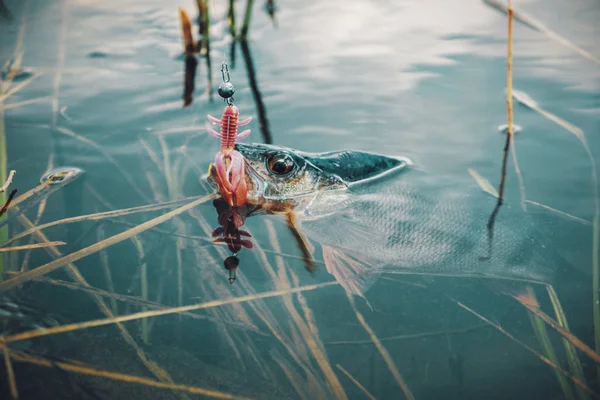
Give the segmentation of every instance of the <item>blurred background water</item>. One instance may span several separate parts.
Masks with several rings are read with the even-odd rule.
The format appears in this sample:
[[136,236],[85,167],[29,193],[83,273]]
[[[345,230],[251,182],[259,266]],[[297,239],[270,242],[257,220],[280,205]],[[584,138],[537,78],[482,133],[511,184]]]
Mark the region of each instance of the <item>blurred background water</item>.
[[[241,116],[254,116],[250,141],[263,142],[252,79],[262,98],[272,143],[311,152],[352,149],[407,156],[432,175],[472,187],[471,168],[498,185],[505,137],[497,128],[506,122],[506,15],[479,0],[377,1],[278,1],[274,22],[261,2],[254,3],[246,57],[238,43],[232,47],[224,1],[209,0],[213,92],[220,81],[220,62],[228,61]],[[206,114],[221,115],[223,101],[207,94],[207,66],[200,57],[193,103],[183,108],[184,61],[177,6],[196,16],[195,2],[151,0],[106,1],[72,0],[3,0],[13,19],[0,19],[0,59],[4,62],[21,53],[23,68],[42,74],[3,103],[7,168],[18,170],[13,185],[22,193],[36,186],[49,164],[76,166],[86,171],[85,176],[51,196],[40,222],[205,194],[201,179],[218,148],[218,142],[204,133]],[[432,333],[422,337],[387,340],[383,342],[417,399],[457,398],[564,398],[552,369],[528,352],[444,298],[443,293],[455,294],[532,346],[539,347],[524,308],[484,283],[454,279],[427,281],[380,279],[366,295],[374,310],[361,303],[357,305],[378,337]],[[301,299],[290,297],[291,306],[278,298],[205,311],[208,321],[172,316],[155,318],[149,339],[141,337],[138,321],[126,324],[145,353],[171,374],[174,381],[254,398],[301,398],[291,382],[298,378],[308,399],[323,389],[325,398],[333,398],[333,392],[298,326],[291,322],[290,306],[302,314]],[[274,290],[278,268],[270,275],[256,250],[241,252],[237,283],[229,285],[220,254],[212,246],[163,234],[174,232],[207,236],[198,217],[208,221],[206,229],[217,227],[215,211],[207,204],[163,228],[163,233],[149,231],[76,263],[91,285],[107,289],[102,263],[108,260],[116,293],[141,297],[140,266],[146,265],[150,286],[148,299],[170,306]],[[533,97],[542,108],[583,129],[593,156],[600,150],[600,66],[521,23],[514,22],[514,87]],[[590,222],[594,216],[594,196],[590,183],[590,160],[576,136],[538,113],[515,104],[515,122],[524,129],[514,137],[527,197]],[[317,347],[326,355],[349,398],[364,398],[362,393],[335,365],[340,364],[377,399],[403,398],[397,382],[358,321],[341,287],[329,287],[305,294],[316,324]],[[589,344],[593,343],[592,304],[592,226],[551,215],[543,219],[549,243],[574,269],[574,281],[556,285],[573,333]],[[112,325],[52,337],[51,355],[80,360],[108,370],[153,377]],[[92,393],[100,398],[168,398],[176,395],[133,384],[111,384],[101,379],[76,377],[69,388],[56,383],[59,372],[18,363],[15,368],[22,398],[85,398]],[[600,6],[596,0],[519,0],[514,6],[600,58]],[[104,317],[84,293],[41,283],[29,283],[21,295],[70,322]],[[50,239],[67,241],[66,254],[129,228],[118,221],[87,222],[48,229]],[[285,267],[302,285],[332,280],[323,269],[312,278],[297,259],[287,258]],[[257,242],[269,249],[269,228],[262,217],[246,221]],[[517,176],[511,162],[507,179],[506,200],[517,205],[521,198]],[[284,225],[273,223],[284,253],[299,253]],[[34,250],[28,263],[30,269],[51,260],[42,250]],[[596,387],[593,361],[582,359],[590,387]],[[157,213],[131,216],[128,223],[141,223]],[[241,26],[245,2],[236,1],[237,21]],[[121,303],[118,313],[136,312],[140,307]],[[163,177],[170,167],[178,177],[175,185]],[[307,365],[317,376],[314,382],[300,365]],[[10,235],[23,230],[17,223],[9,225]],[[9,105],[32,99],[37,101],[16,108]],[[24,252],[11,265],[21,268]],[[529,206],[530,213],[541,213],[540,208]],[[269,253],[270,264],[281,262]],[[50,276],[66,279],[62,272]],[[35,221],[35,210],[26,214]]]

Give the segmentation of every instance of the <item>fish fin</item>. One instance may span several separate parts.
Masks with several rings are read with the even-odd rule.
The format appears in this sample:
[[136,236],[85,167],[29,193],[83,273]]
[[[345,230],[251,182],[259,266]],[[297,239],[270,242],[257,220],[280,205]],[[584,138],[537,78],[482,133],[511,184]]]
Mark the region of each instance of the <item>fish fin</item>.
[[350,253],[327,245],[323,245],[323,256],[327,271],[334,276],[340,285],[348,292],[366,299],[363,293],[370,287],[374,280],[376,273],[376,269],[371,265],[357,256]]

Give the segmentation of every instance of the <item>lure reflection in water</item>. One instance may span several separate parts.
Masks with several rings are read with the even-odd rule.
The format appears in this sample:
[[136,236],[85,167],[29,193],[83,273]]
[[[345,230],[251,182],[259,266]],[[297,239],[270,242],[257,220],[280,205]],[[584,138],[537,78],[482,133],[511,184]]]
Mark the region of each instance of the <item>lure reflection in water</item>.
[[348,291],[361,296],[381,272],[390,271],[417,274],[463,277],[478,277],[547,283],[553,278],[556,257],[538,238],[535,227],[518,207],[504,206],[495,224],[493,241],[490,246],[486,224],[497,200],[477,188],[432,176],[413,167],[409,159],[355,151],[320,153],[307,153],[277,146],[257,144],[237,144],[236,148],[244,156],[249,189],[248,202],[258,207],[246,216],[264,213],[294,213],[304,234],[322,247],[322,256],[328,270]]

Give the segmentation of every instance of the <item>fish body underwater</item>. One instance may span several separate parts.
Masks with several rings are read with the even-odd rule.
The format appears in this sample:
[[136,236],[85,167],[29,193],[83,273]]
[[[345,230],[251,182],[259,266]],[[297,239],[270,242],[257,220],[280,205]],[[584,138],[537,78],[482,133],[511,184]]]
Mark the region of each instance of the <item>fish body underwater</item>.
[[263,211],[275,213],[295,212],[301,231],[313,241],[323,246],[323,257],[328,271],[349,291],[361,296],[382,272],[390,272],[437,276],[490,278],[500,280],[541,283],[551,283],[556,273],[556,255],[541,240],[536,226],[518,205],[504,204],[497,215],[491,239],[486,225],[497,202],[496,198],[482,191],[474,183],[471,187],[415,169],[409,159],[356,151],[308,153],[278,146],[258,144],[238,144],[237,149],[245,158],[250,190],[249,201],[262,205]]

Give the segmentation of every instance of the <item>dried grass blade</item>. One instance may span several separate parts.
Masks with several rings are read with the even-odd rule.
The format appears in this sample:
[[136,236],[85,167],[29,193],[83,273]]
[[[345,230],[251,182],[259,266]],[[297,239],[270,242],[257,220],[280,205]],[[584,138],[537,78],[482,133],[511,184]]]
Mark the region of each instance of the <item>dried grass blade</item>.
[[216,194],[212,193],[169,212],[121,233],[108,238],[78,251],[62,257],[35,269],[23,273],[0,284],[0,293],[15,287],[29,280],[42,276],[51,272],[70,263],[130,238],[142,232],[166,221],[214,198]]
[[526,200],[525,202],[529,204],[531,204],[544,209],[561,216],[565,218],[588,226],[592,225],[593,224],[589,221],[575,216],[554,208],[531,200]]
[[[514,12],[514,18],[532,29],[542,33],[566,47],[576,52],[582,56],[600,65],[600,60],[587,51],[582,49],[567,39],[552,31],[540,22],[519,12]],[[508,8],[496,0],[482,0],[486,3],[496,9],[504,13],[508,12]]]
[[42,96],[44,97],[39,97],[19,102],[0,106],[0,110],[5,110],[17,108],[27,105],[45,101],[51,98],[50,96]]
[[196,394],[218,399],[239,400],[246,400],[250,398],[230,394],[213,390],[179,384],[165,383],[142,377],[93,368],[82,365],[58,361],[49,361],[39,357],[35,357],[30,355],[12,354],[11,357],[14,361],[30,363],[46,367],[52,367],[57,366],[66,371],[124,382],[133,383],[159,388],[186,392],[192,394]]
[[596,393],[580,380],[558,365],[554,363],[536,350],[526,344],[515,337],[499,325],[489,320],[480,314],[450,296],[445,296],[459,306],[491,326],[495,328],[500,332],[519,345],[535,355],[543,362],[561,373],[571,380],[577,385],[596,398],[600,399],[600,395]]
[[84,329],[146,318],[173,314],[177,314],[188,311],[218,307],[222,306],[247,302],[260,299],[282,296],[299,292],[315,290],[327,286],[337,285],[337,282],[328,282],[319,284],[308,285],[295,288],[284,289],[225,299],[214,300],[197,304],[160,310],[152,310],[121,316],[110,318],[94,320],[78,323],[69,324],[45,329],[34,330],[4,337],[0,337],[0,342],[10,342],[19,341],[32,338],[80,330]]
[[395,364],[389,353],[367,323],[362,314],[357,309],[352,296],[350,293],[346,293],[346,294],[358,320],[370,337],[373,343],[383,358],[388,368],[408,400],[415,400],[415,398]]
[[359,382],[346,370],[340,365],[336,363],[336,367],[350,379],[370,400],[376,400],[376,398]]
[[55,246],[65,245],[66,243],[67,242],[58,241],[54,241],[52,242],[32,244],[17,246],[0,248],[0,253],[5,252],[16,251],[27,250],[31,249],[48,247]]
[[558,322],[553,319],[539,308],[520,296],[516,295],[510,295],[526,308],[554,329],[573,345],[588,356],[597,363],[600,364],[600,355],[567,330],[560,326]]
[[11,397],[14,400],[18,400],[19,397],[16,382],[16,380],[12,363],[10,359],[10,353],[8,347],[4,346],[3,348],[4,360],[8,378]]
[[85,221],[93,221],[108,218],[120,217],[132,214],[146,212],[156,211],[176,206],[200,198],[196,196],[168,202],[135,207],[130,208],[90,214],[67,218],[36,226],[10,238],[9,240],[1,244],[0,247],[5,246],[15,241],[38,231],[61,224],[67,224]]
[[5,93],[1,95],[0,96],[0,103],[2,103],[8,98],[12,95],[18,92],[24,88],[28,85],[34,80],[44,74],[39,72],[34,74],[25,80],[16,85]]

